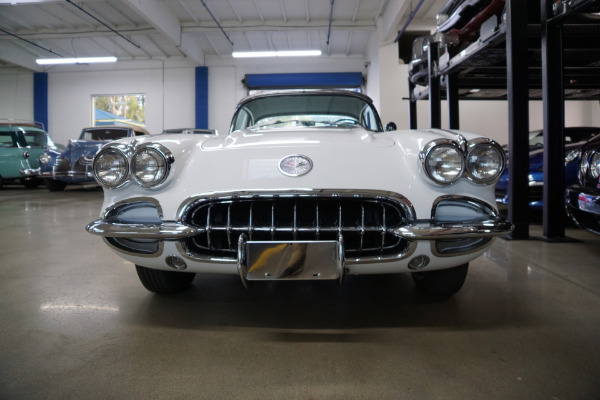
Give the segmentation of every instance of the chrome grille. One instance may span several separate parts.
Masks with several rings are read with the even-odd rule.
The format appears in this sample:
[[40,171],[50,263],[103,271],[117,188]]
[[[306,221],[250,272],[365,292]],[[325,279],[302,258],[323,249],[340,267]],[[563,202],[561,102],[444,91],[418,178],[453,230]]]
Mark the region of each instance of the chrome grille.
[[250,241],[315,241],[338,240],[339,234],[343,238],[346,258],[353,258],[391,256],[404,253],[408,248],[408,242],[392,233],[393,229],[406,223],[410,216],[405,205],[395,200],[377,197],[303,196],[275,196],[271,197],[233,198],[200,200],[186,209],[181,222],[198,228],[201,233],[185,241],[184,245],[188,254],[197,256],[222,257],[236,257],[239,235],[244,234]]

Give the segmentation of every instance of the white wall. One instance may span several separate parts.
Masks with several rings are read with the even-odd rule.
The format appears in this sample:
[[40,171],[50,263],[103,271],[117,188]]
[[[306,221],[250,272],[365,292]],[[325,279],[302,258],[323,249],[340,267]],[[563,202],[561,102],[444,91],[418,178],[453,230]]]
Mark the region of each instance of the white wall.
[[33,120],[33,73],[21,68],[0,68],[0,119],[16,119]]
[[[89,70],[75,67],[67,72],[49,71],[49,131],[57,143],[64,143],[78,135],[82,127],[92,125],[91,96],[97,94],[145,93],[147,102],[146,116],[147,129],[155,134],[166,128],[193,127],[195,122],[194,108],[195,94],[195,70],[193,65],[183,64],[168,65],[163,70],[163,61],[156,61],[156,68],[138,69],[126,64],[112,70]],[[223,60],[207,58],[209,81],[209,126],[226,134],[236,103],[247,94],[242,80],[247,73],[336,72],[361,72],[367,76],[365,90],[378,106],[383,122],[395,121],[399,129],[409,129],[408,77],[408,66],[399,62],[397,44],[379,45],[379,37],[375,32],[371,38],[367,58],[357,57],[342,58],[324,57],[301,61],[297,59],[243,60]],[[460,129],[486,134],[501,143],[508,142],[508,110],[506,101],[460,101]],[[33,74],[21,68],[2,68],[0,74],[0,118],[33,119]],[[566,104],[565,120],[567,126],[582,125],[600,126],[600,104],[596,101],[575,102],[570,100]],[[542,128],[542,102],[533,100],[530,104],[530,129]],[[419,101],[418,106],[418,128],[429,128],[428,101]],[[442,126],[447,127],[446,102],[442,106]]]
[[61,72],[49,73],[48,81],[49,105],[49,132],[57,143],[66,143],[68,139],[77,137],[83,127],[91,126],[93,118],[92,95],[129,94],[146,94],[146,129],[152,133],[159,133],[166,128],[174,128],[193,127],[195,122],[194,111],[194,68],[175,68],[163,70],[159,64],[156,69],[80,72]]

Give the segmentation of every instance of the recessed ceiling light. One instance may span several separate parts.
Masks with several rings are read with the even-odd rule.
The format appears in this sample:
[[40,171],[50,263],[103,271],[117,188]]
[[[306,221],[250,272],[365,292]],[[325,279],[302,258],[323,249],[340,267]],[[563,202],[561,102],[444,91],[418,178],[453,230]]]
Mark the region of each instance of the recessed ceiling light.
[[81,57],[79,58],[61,58],[41,59],[37,59],[36,63],[40,65],[48,65],[71,64],[82,64],[99,63],[116,62],[118,58],[114,57]]
[[233,52],[232,55],[235,58],[254,58],[277,57],[293,57],[316,56],[321,56],[321,50],[296,50],[294,51],[261,51],[239,52]]

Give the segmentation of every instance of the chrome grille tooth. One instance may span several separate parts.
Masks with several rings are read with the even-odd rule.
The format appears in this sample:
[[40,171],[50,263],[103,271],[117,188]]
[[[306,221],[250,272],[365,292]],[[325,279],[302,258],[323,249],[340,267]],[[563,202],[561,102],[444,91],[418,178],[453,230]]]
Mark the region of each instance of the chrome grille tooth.
[[252,241],[253,231],[254,231],[253,220],[253,209],[254,203],[252,203],[250,204],[249,213],[248,233],[248,237],[250,241]]
[[270,228],[271,234],[271,240],[275,240],[275,202],[273,201],[271,205],[271,230]]
[[385,239],[387,231],[386,222],[386,209],[385,205],[381,202],[382,213],[382,217],[381,238],[381,251],[383,251],[385,247]]
[[318,241],[320,233],[319,214],[319,205],[318,201],[316,202],[315,203],[316,222],[316,237]]
[[359,250],[363,250],[364,243],[365,225],[365,208],[364,203],[361,203],[361,216],[360,235],[360,243]]
[[212,226],[211,221],[211,213],[213,205],[212,204],[208,206],[207,215],[206,225],[207,243],[207,247],[212,250],[211,233]]
[[293,215],[293,239],[296,240],[297,240],[297,204],[298,203],[294,202]]
[[227,208],[227,222],[226,229],[227,235],[228,247],[231,251],[232,248],[231,231],[231,210],[233,203],[234,202],[230,202]]

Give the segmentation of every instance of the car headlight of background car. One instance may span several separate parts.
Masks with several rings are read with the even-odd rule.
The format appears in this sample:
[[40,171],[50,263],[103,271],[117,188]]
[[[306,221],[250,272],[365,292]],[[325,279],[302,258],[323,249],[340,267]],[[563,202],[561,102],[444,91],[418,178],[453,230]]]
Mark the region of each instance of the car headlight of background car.
[[145,144],[136,148],[130,148],[123,145],[110,146],[102,150],[95,156],[93,165],[94,175],[99,183],[108,188],[116,188],[121,186],[130,181],[132,181],[145,188],[153,188],[159,186],[165,182],[169,175],[171,164],[175,161],[172,153],[164,146],[157,144]]
[[42,164],[47,164],[51,162],[52,158],[52,156],[47,152],[43,152],[39,157],[39,162]]
[[434,182],[441,185],[450,185],[465,177],[476,184],[485,185],[496,183],[502,174],[506,164],[506,157],[502,148],[494,141],[487,139],[477,139],[469,142],[462,146],[455,141],[447,139],[439,139],[428,143],[421,152],[420,157],[426,176]]

